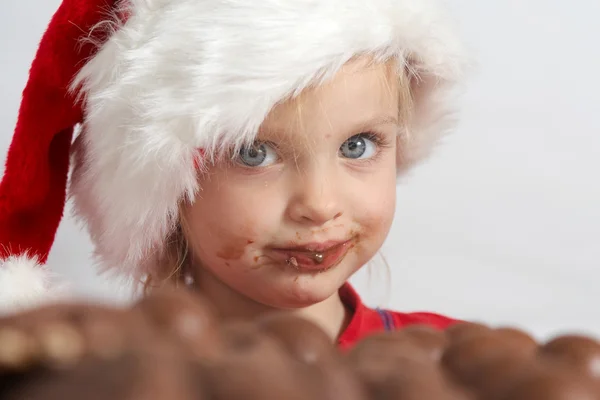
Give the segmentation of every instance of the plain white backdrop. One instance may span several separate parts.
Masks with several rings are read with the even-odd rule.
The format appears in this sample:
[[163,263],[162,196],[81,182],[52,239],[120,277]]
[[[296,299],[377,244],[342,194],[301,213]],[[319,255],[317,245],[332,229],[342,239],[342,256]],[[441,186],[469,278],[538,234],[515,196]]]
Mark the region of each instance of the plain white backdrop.
[[[426,310],[497,325],[512,325],[526,329],[542,339],[566,331],[600,335],[600,166],[600,72],[600,53],[598,49],[600,4],[597,0],[486,0],[447,0],[478,63],[462,102],[461,124],[428,161],[400,182],[395,225],[382,251],[389,265],[389,272],[379,258],[352,279],[367,303],[405,311]],[[16,120],[20,97],[39,40],[60,0],[21,0],[3,2],[0,14],[0,148],[4,160]],[[89,257],[92,248],[85,231],[80,230],[68,215],[62,222],[48,264],[70,282],[79,295],[110,303],[128,301],[127,290],[95,274]]]

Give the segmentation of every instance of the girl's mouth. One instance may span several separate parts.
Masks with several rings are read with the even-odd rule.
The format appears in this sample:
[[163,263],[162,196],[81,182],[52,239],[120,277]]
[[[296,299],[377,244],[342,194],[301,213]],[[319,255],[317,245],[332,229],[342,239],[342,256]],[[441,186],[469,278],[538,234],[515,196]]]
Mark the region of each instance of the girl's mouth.
[[350,248],[353,247],[353,240],[347,240],[345,241],[332,241],[321,243],[311,243],[291,248],[274,248],[272,251],[275,258],[283,262],[297,270],[311,272],[328,270],[337,265],[345,256]]

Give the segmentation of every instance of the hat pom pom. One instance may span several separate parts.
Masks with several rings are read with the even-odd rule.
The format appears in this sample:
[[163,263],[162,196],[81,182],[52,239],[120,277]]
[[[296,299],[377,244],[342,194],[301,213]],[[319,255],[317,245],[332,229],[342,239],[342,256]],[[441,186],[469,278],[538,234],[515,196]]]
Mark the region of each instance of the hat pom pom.
[[0,315],[5,314],[22,311],[60,298],[65,294],[65,288],[52,283],[54,274],[44,266],[40,264],[37,257],[33,257],[26,255],[11,256],[0,262]]

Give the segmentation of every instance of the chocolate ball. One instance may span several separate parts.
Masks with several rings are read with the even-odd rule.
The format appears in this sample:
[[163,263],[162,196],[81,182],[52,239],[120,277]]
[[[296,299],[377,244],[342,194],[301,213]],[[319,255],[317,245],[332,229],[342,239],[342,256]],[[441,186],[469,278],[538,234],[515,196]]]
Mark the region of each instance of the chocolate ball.
[[506,344],[512,348],[518,349],[518,351],[532,355],[538,349],[538,344],[534,338],[530,335],[523,331],[515,328],[507,327],[502,327],[494,330],[494,334],[500,337]]
[[348,362],[358,371],[363,375],[377,377],[391,373],[397,369],[399,364],[403,363],[405,358],[419,359],[423,362],[429,361],[422,353],[418,347],[410,345],[406,345],[407,342],[397,341],[395,337],[388,333],[381,333],[369,336],[356,344],[346,355]]
[[292,356],[298,360],[308,364],[317,363],[329,360],[337,356],[337,353],[332,339],[319,327],[315,324],[303,318],[284,313],[273,313],[260,318],[257,322],[259,328],[263,331],[271,335],[281,342],[284,347],[290,352]]
[[442,357],[442,364],[449,372],[454,379],[463,384],[471,386],[476,384],[480,379],[484,369],[499,360],[505,360],[508,358],[527,358],[527,354],[522,352],[519,346],[515,346],[509,342],[505,341],[499,336],[490,331],[490,333],[484,335],[472,336],[454,343],[451,343]]
[[18,371],[26,369],[39,360],[41,356],[41,352],[33,335],[26,331],[8,325],[0,326],[0,375],[14,371]]
[[366,400],[369,398],[367,388],[359,379],[358,374],[346,364],[336,359],[335,361],[316,366],[311,371],[317,377],[313,380],[318,381],[319,392],[324,394],[323,399],[332,400],[340,399],[349,400]]
[[499,396],[489,398],[501,400],[598,400],[598,394],[591,382],[584,379],[577,375],[563,369],[543,367],[545,368],[539,368],[517,380],[512,386]]
[[491,334],[492,329],[484,324],[468,322],[460,322],[456,323],[445,329],[444,333],[445,333],[451,343],[455,343],[459,342],[463,340],[467,340],[477,336],[485,336]]
[[186,289],[175,289],[169,288],[164,290],[157,290],[137,303],[134,307],[134,311],[139,311],[144,317],[155,333],[161,335],[164,340],[172,340],[180,345],[185,350],[195,357],[214,357],[220,348],[220,340],[217,331],[217,322],[212,308],[204,298]]
[[207,388],[210,398],[215,400],[256,399],[278,399],[303,400],[323,398],[323,393],[318,393],[319,387],[311,383],[311,377],[307,370],[309,366],[294,359],[278,340],[263,332],[254,324],[241,322],[225,324],[220,331],[223,342],[223,350],[218,358],[203,363],[203,374],[206,380]]
[[448,338],[443,332],[426,325],[412,325],[390,333],[390,338],[395,343],[391,345],[400,347],[409,346],[421,351],[425,357],[435,362],[439,361],[444,351],[448,344]]
[[309,382],[315,392],[321,394],[323,399],[365,400],[366,396],[364,389],[358,382],[356,377],[353,373],[345,364],[341,362],[340,355],[331,338],[317,325],[305,319],[285,313],[273,313],[260,318],[257,322],[259,329],[278,340],[293,358],[310,367],[307,371]]
[[374,363],[383,366],[388,362],[393,364],[398,356],[402,357],[407,356],[417,358],[422,358],[424,361],[433,363],[438,362],[447,344],[447,339],[442,332],[426,326],[415,325],[396,331],[379,333],[368,336],[357,344],[349,354],[350,359],[359,364],[367,364]]
[[354,369],[373,399],[422,399],[426,398],[437,399],[463,399],[463,394],[446,379],[431,353],[423,349],[430,350],[432,343],[436,343],[435,348],[440,344],[435,340],[430,340],[437,336],[419,328],[410,331],[393,333],[384,333],[371,336],[358,343],[347,355],[348,362]]
[[495,359],[493,362],[482,365],[480,370],[475,379],[472,380],[470,386],[480,399],[491,399],[501,395],[509,388],[513,386],[526,375],[531,373],[537,366],[532,358],[508,356]]
[[555,361],[569,367],[574,368],[592,378],[600,381],[600,342],[589,337],[577,335],[566,335],[557,337],[540,347],[539,352],[540,357],[549,360]]
[[60,365],[66,365],[75,363],[85,356],[95,356],[103,358],[117,357],[125,346],[143,344],[142,338],[146,336],[141,317],[127,310],[83,303],[72,303],[41,307],[0,320],[0,367],[10,365],[14,368],[25,367],[41,363]]
[[191,400],[201,398],[194,390],[194,386],[188,374],[189,369],[186,363],[176,357],[171,353],[150,351],[142,353],[123,353],[118,357],[110,359],[88,358],[80,362],[75,368],[59,369],[44,369],[30,372],[19,377],[18,381],[0,391],[1,398],[8,400],[26,399],[33,400],[54,400],[77,399],[98,400],[132,400],[137,399],[160,400],[164,399],[183,400]]
[[421,399],[460,399],[460,392],[445,379],[439,368],[423,359],[409,356],[403,357],[398,356],[393,365],[388,365],[388,369],[378,368],[373,368],[373,364],[356,366],[360,378],[364,383],[372,397],[376,399],[400,399],[404,400]]
[[10,400],[24,399],[39,400],[69,399],[76,398],[98,399],[109,397],[116,400],[126,398],[126,393],[130,388],[130,383],[133,379],[134,370],[131,365],[132,359],[121,356],[109,361],[89,358],[81,361],[76,368],[58,369],[33,369],[11,378],[14,379],[0,389],[0,398]]

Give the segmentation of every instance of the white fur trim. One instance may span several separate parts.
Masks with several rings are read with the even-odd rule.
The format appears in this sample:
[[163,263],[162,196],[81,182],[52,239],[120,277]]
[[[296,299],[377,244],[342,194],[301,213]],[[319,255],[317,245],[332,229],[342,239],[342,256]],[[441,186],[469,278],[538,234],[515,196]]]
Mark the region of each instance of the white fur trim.
[[194,160],[198,148],[204,148],[208,157],[228,146],[238,147],[252,141],[265,116],[277,102],[299,93],[308,86],[321,83],[334,76],[341,66],[357,55],[369,54],[380,60],[396,58],[399,68],[408,68],[420,82],[415,120],[407,129],[408,137],[400,157],[399,172],[426,156],[437,139],[449,126],[449,104],[444,97],[463,73],[464,61],[461,45],[448,23],[448,19],[431,0],[131,0],[123,4],[129,16],[127,21],[100,24],[114,29],[109,39],[83,68],[72,85],[84,95],[86,115],[81,136],[75,148],[75,163],[70,192],[74,200],[75,212],[88,225],[102,269],[115,268],[139,278],[156,267],[156,256],[176,221],[179,200],[193,199],[198,189]]
[[52,284],[53,274],[44,266],[39,264],[35,257],[30,258],[26,255],[12,256],[0,262],[0,315],[22,311],[48,302],[57,300],[64,295],[64,287],[59,287]]

